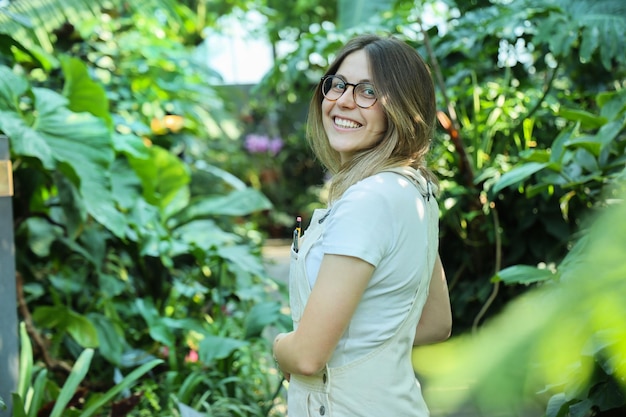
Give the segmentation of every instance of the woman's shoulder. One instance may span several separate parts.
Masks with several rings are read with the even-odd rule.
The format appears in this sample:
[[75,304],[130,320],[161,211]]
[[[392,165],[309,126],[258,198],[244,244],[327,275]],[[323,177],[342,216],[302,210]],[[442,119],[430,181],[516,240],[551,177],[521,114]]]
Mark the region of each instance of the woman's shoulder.
[[383,195],[388,194],[390,190],[394,185],[398,176],[396,174],[389,172],[379,172],[360,180],[349,187],[344,194],[344,197],[350,195],[358,195],[364,198],[373,194],[376,195]]
[[380,172],[363,179],[349,187],[344,193],[340,199],[336,201],[333,205],[337,205],[355,207],[359,210],[370,211],[376,208],[376,210],[393,210],[404,201],[408,199],[408,201],[415,197],[416,188],[410,184],[409,180],[393,172]]
[[[422,176],[415,169],[406,167],[396,168],[381,171],[363,179],[349,188],[353,191],[366,190],[373,192],[378,192],[385,195],[392,194],[394,191],[407,193],[406,191],[412,183],[418,183],[425,182]],[[415,189],[411,185],[410,189]]]

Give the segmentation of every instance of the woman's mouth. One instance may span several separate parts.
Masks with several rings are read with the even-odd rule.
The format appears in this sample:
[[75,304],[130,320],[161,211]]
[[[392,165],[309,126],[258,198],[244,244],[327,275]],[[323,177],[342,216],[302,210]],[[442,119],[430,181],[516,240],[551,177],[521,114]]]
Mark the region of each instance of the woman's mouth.
[[346,128],[353,129],[361,127],[362,125],[354,121],[346,119],[341,118],[336,116],[335,118],[334,116],[334,124],[341,128]]

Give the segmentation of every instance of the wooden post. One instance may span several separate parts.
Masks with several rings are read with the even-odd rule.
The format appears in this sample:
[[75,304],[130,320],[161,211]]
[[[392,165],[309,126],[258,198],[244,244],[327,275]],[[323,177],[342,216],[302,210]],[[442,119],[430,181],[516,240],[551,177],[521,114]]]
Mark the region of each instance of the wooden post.
[[9,151],[9,145],[7,136],[0,135],[0,395],[8,407],[5,411],[0,410],[0,417],[12,417],[12,393],[17,391],[18,364],[19,360],[18,347],[18,325],[16,293],[15,249],[13,227],[13,212],[12,207],[13,185],[12,169]]

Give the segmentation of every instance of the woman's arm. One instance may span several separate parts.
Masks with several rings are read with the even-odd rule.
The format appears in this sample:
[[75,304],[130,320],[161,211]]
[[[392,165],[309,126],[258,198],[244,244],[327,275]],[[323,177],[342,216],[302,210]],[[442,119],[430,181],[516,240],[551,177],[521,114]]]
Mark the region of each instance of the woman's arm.
[[303,313],[302,318],[296,331],[278,335],[274,342],[274,355],[282,371],[287,374],[314,375],[322,370],[332,355],[338,342],[346,329],[373,274],[374,266],[358,258],[338,255],[324,255],[316,281]]
[[414,346],[440,342],[449,338],[451,333],[452,323],[452,317],[450,301],[447,282],[444,269],[438,254],[435,264],[429,287],[429,294],[423,309],[421,317],[417,326],[414,342]]

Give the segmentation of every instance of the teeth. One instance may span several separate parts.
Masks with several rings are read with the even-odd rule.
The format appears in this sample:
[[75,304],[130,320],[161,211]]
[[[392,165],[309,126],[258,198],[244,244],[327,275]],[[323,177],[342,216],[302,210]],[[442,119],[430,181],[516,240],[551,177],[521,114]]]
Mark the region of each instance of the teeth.
[[348,128],[356,128],[361,127],[361,124],[348,120],[337,117],[334,120],[335,124],[339,126],[339,127]]

